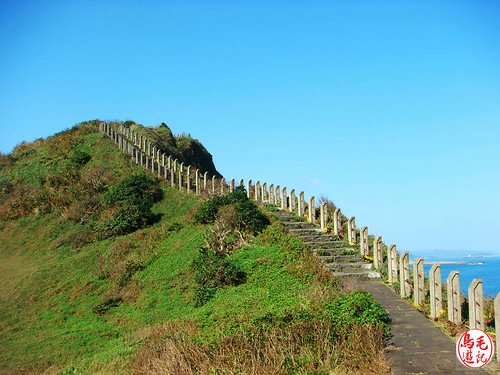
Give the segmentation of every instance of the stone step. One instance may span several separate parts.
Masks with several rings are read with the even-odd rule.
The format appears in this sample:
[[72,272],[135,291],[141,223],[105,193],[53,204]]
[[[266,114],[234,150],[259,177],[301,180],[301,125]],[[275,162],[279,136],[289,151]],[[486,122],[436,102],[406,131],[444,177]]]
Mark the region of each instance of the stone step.
[[311,223],[299,221],[285,221],[281,223],[286,227],[284,228],[289,229],[294,228],[303,229],[312,229],[316,227]]
[[334,247],[339,245],[339,243],[344,243],[341,241],[339,241],[334,237],[314,236],[298,235],[300,236],[296,236],[308,244],[311,244],[316,243],[320,245],[326,243],[331,243]]
[[356,256],[360,256],[360,253],[358,249],[352,248],[347,248],[339,247],[339,248],[317,249],[313,249],[314,254],[315,254],[319,256],[349,256],[351,255]]
[[381,278],[381,277],[380,273],[372,271],[366,272],[332,272],[332,275],[336,277],[343,278],[353,278],[370,279]]
[[333,255],[323,256],[317,255],[317,257],[323,261],[325,263],[343,263],[360,262],[364,259],[359,255]]
[[303,235],[301,234],[310,235],[323,235],[323,231],[321,229],[317,229],[313,227],[309,228],[295,228],[291,227],[293,228],[288,228],[288,231],[293,234],[296,235]]
[[333,272],[355,272],[368,271],[372,269],[372,264],[363,262],[358,262],[356,263],[333,263],[325,264],[325,266],[331,270]]
[[343,241],[326,241],[322,240],[320,241],[305,241],[306,244],[314,248],[315,249],[330,249],[335,248],[346,247],[346,243]]

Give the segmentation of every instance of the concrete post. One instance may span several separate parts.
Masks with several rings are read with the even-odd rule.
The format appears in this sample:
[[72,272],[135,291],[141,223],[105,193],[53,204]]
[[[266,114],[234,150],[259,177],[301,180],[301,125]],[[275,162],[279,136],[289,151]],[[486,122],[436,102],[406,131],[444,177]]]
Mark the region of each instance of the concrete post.
[[249,199],[251,198],[251,194],[252,180],[248,180],[247,183],[247,198]]
[[191,191],[191,165],[187,166],[186,179],[187,193],[189,194]]
[[196,169],[195,174],[195,191],[197,196],[201,195],[200,194],[200,174],[199,169]]
[[287,199],[287,191],[286,187],[283,187],[282,189],[281,206],[282,209],[285,210],[288,208]]
[[262,193],[260,194],[260,198],[262,202],[267,202],[267,184],[265,181],[262,185]]
[[[163,161],[164,180],[167,181],[168,181],[168,172],[169,170],[165,162],[165,158]],[[162,155],[165,157],[165,154]]]
[[295,189],[292,189],[289,194],[289,211],[292,213],[294,213],[295,207]]
[[459,271],[451,271],[446,281],[447,287],[447,300],[448,320],[456,324],[461,324],[462,317],[461,316],[461,299],[459,277]]
[[183,191],[181,190],[183,189],[184,171],[184,162],[181,162],[179,168],[179,181],[178,179],[179,186],[179,190]]
[[[494,302],[495,322],[500,322],[500,291],[495,298]],[[497,361],[500,362],[500,340],[498,339],[497,339],[496,346],[496,351]],[[496,326],[496,328],[497,338],[499,337],[500,323]]]
[[424,258],[417,258],[414,262],[413,272],[414,280],[414,301],[415,305],[420,306],[424,303],[425,299],[425,281],[424,262]]
[[137,148],[135,148],[135,163],[138,164],[139,164],[139,149]]
[[169,155],[167,161],[167,165],[168,169],[171,169],[172,167],[172,157],[173,156]]
[[361,228],[360,233],[360,254],[363,256],[368,256],[369,254],[368,234],[368,228],[365,226]]
[[242,178],[239,183],[239,185],[242,189],[244,186],[244,181]]
[[224,194],[225,186],[226,185],[225,178],[222,178],[221,181],[221,194]]
[[274,205],[277,207],[279,207],[281,203],[280,196],[280,186],[278,185],[276,185],[274,195]]
[[302,190],[299,194],[298,203],[298,216],[302,218],[304,216],[305,212],[305,200],[304,193]]
[[484,314],[483,287],[483,283],[482,279],[473,279],[468,289],[469,311],[469,329],[475,329],[484,330]]
[[314,224],[315,223],[316,215],[315,198],[316,197],[312,196],[309,201],[309,208],[308,206],[309,212],[309,222]]
[[229,189],[230,192],[233,192],[235,187],[235,181],[233,178],[230,182]]
[[442,292],[441,275],[440,264],[434,264],[431,268],[429,273],[430,299],[430,315],[432,319],[438,319],[439,313],[442,309]]
[[269,204],[275,204],[274,193],[274,184],[270,184],[269,189],[269,200],[268,198]]
[[356,234],[355,217],[350,217],[348,220],[348,225],[347,229],[348,239],[349,244],[355,244],[356,242]]
[[255,201],[259,201],[259,195],[261,192],[261,188],[260,181],[257,181],[257,182],[254,187]]
[[398,273],[397,271],[398,265],[398,260],[397,262],[398,255],[396,247],[397,246],[393,244],[389,246],[388,251],[388,279],[391,284],[397,280]]
[[207,184],[208,172],[205,172],[203,175],[203,190],[206,191],[207,191]]
[[333,217],[333,234],[335,235],[339,235],[340,233],[341,224],[340,219],[340,210],[341,209],[337,208],[334,210]]
[[409,252],[405,252],[401,255],[400,260],[400,294],[401,298],[405,298],[409,297],[411,293],[410,289],[411,283],[410,285],[409,262]]
[[[323,201],[320,206],[320,220],[321,230],[323,230],[324,231],[327,227],[328,214],[327,203]],[[299,207],[300,205],[300,197],[299,199]]]
[[382,251],[382,241],[380,236],[375,236],[374,240],[373,241],[373,265],[375,269],[379,269],[383,262]]
[[215,181],[216,179],[215,174],[212,178],[212,194],[215,194]]

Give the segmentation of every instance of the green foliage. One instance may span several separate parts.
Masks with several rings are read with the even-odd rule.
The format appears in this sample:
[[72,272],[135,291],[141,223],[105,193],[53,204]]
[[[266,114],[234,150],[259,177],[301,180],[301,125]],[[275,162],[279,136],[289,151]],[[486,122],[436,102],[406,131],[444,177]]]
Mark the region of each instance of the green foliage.
[[122,301],[122,299],[120,298],[108,298],[99,303],[93,308],[93,312],[96,314],[101,315],[107,313],[111,308],[119,306],[119,305]]
[[202,248],[192,264],[195,275],[195,280],[197,284],[195,299],[196,306],[203,306],[207,301],[213,297],[217,289],[229,285],[238,285],[244,283],[246,279],[246,275],[243,270],[231,262],[231,260],[223,254],[219,253],[212,249],[208,248]]
[[205,224],[210,224],[215,222],[218,213],[221,208],[228,205],[234,205],[236,211],[237,221],[236,225],[238,230],[256,234],[260,232],[269,224],[269,220],[267,218],[252,201],[249,200],[243,187],[237,187],[233,192],[220,196],[216,196],[202,204],[195,215],[195,221]]
[[159,186],[159,181],[143,173],[130,176],[125,178],[118,183],[111,186],[104,197],[105,204],[112,213],[111,217],[105,220],[101,227],[103,237],[115,236],[129,233],[146,226],[155,221],[156,217],[152,211],[153,204],[162,199],[162,191]]
[[91,155],[81,150],[77,149],[70,154],[70,158],[69,159],[70,163],[77,167],[81,167],[90,161],[91,157]]
[[379,329],[383,330],[386,335],[390,334],[388,325],[389,319],[387,314],[383,308],[374,298],[371,294],[365,291],[355,291],[351,293],[339,295],[336,299],[326,306],[331,314],[333,326],[333,332],[338,335],[344,334],[350,331],[353,326],[360,325],[366,326],[371,325]]

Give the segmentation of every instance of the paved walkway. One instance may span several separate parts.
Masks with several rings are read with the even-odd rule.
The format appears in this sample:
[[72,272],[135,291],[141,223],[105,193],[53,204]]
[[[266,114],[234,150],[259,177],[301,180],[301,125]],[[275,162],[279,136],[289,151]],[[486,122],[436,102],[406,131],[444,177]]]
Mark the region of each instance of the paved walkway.
[[391,337],[387,345],[387,356],[391,366],[392,375],[402,375],[451,374],[455,375],[470,374],[488,374],[480,369],[469,369],[462,365],[458,360],[455,353],[455,343],[441,331],[427,318],[421,313],[409,305],[379,279],[380,275],[365,266],[372,266],[364,262],[359,253],[359,247],[349,245],[319,231],[310,223],[288,221],[293,215],[287,212],[279,211],[274,214],[280,219],[287,230],[305,241],[311,247],[314,252],[335,275],[342,278],[355,288],[365,290],[373,294],[376,300],[382,305],[389,315],[390,321]]

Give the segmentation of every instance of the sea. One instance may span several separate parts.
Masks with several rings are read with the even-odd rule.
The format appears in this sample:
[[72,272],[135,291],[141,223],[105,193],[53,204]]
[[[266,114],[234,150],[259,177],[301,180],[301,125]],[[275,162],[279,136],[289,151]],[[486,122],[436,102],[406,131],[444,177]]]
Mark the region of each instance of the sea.
[[441,274],[442,282],[445,283],[448,276],[451,271],[459,271],[460,275],[460,285],[463,292],[467,295],[467,289],[474,278],[483,279],[483,295],[486,297],[495,297],[500,291],[500,254],[496,253],[466,252],[468,251],[455,252],[457,251],[434,250],[430,251],[413,251],[410,255],[411,267],[414,260],[419,257],[424,258],[424,269],[427,276],[433,263],[437,263],[441,265]]

